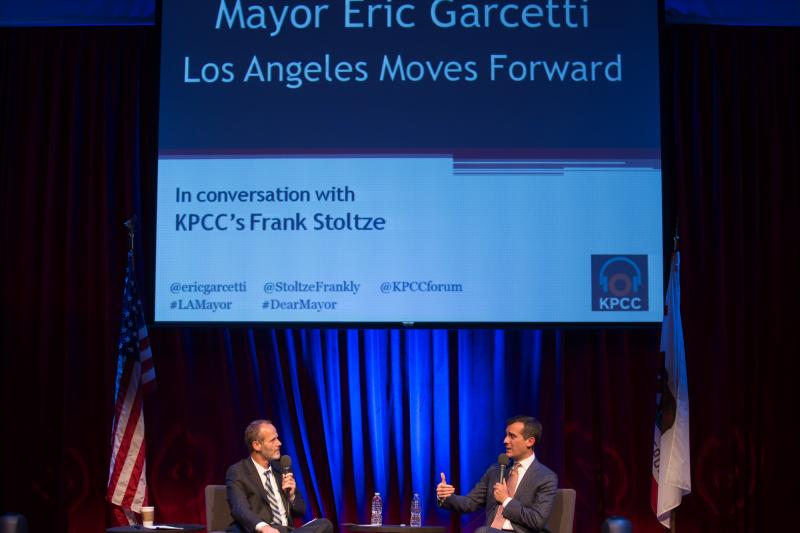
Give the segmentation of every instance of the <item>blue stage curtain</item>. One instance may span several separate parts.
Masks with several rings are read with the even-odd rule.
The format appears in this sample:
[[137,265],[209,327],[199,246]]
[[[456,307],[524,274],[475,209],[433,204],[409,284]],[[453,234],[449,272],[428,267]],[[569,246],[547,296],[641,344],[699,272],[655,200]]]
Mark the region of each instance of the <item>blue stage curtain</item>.
[[[550,413],[540,413],[541,379],[551,384],[545,390],[556,391],[564,368],[556,362],[542,372],[542,331],[462,330],[257,330],[236,331],[246,346],[246,372],[250,372],[251,388],[231,382],[232,413],[244,423],[247,418],[270,418],[278,428],[284,452],[293,457],[298,486],[310,503],[308,517],[325,515],[335,522],[365,522],[373,492],[382,493],[386,523],[407,523],[411,496],[418,492],[423,503],[423,519],[446,523],[450,516],[435,506],[435,487],[441,471],[465,493],[504,450],[505,419],[514,414],[531,414],[545,422],[545,433],[561,434],[562,427],[548,427]],[[243,353],[233,353],[239,349],[226,342],[225,375],[234,376],[241,372]],[[484,521],[482,516],[465,517],[469,525]],[[561,334],[552,332],[549,339],[557,345]],[[546,452],[539,459],[550,465]],[[550,354],[560,358],[556,345]],[[250,397],[243,407],[240,399]]]

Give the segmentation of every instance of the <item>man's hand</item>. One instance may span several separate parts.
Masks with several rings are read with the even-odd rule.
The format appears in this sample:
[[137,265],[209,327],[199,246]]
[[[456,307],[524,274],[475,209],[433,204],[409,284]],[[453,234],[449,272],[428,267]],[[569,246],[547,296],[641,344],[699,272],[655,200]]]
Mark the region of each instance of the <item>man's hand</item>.
[[279,533],[281,532],[268,524],[266,524],[257,530],[260,533]]
[[296,487],[296,483],[292,473],[287,473],[282,476],[282,491],[289,491],[289,497],[290,501],[294,501],[295,497]]
[[494,497],[499,504],[502,504],[509,496],[507,486],[504,480],[503,482],[495,484],[493,488]]
[[455,493],[455,487],[447,483],[446,478],[444,473],[442,471],[441,476],[441,482],[437,485],[436,490],[437,498],[440,500],[444,500]]

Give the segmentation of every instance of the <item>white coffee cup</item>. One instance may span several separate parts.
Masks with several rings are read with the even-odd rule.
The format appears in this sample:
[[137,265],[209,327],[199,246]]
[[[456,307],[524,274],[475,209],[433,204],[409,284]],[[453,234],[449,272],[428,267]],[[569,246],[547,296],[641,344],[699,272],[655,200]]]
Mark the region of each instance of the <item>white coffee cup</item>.
[[154,506],[143,506],[141,510],[142,515],[143,527],[152,527],[154,523]]

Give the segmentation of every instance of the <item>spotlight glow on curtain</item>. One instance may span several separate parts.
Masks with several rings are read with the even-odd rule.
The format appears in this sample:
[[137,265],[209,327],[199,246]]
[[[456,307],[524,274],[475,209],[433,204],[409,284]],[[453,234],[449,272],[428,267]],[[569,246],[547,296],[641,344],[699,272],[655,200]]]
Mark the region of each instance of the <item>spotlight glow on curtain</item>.
[[[446,523],[450,516],[436,508],[434,491],[440,472],[445,472],[461,492],[467,492],[501,451],[505,418],[520,413],[537,415],[542,343],[540,331],[522,337],[521,346],[510,347],[504,331],[356,330],[269,330],[265,350],[260,348],[261,331],[251,332],[251,369],[267,376],[254,384],[258,395],[263,395],[266,416],[276,419],[285,453],[295,457],[298,485],[309,500],[309,516],[323,514],[335,522],[366,522],[372,492],[380,492],[384,500],[384,520],[388,523],[407,523],[411,494],[419,493],[423,503],[423,518],[429,523]],[[464,518],[468,527],[484,520],[479,514]]]

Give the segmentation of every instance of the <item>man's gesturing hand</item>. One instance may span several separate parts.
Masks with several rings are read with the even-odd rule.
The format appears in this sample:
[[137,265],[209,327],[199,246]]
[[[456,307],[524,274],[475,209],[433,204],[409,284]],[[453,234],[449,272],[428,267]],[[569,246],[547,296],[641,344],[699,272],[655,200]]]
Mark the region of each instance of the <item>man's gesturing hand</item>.
[[437,485],[436,490],[437,498],[442,501],[455,493],[455,487],[447,483],[446,478],[443,472],[439,475],[441,475],[441,482]]

